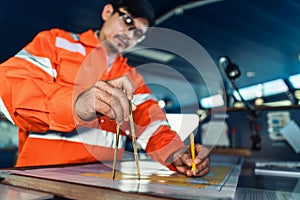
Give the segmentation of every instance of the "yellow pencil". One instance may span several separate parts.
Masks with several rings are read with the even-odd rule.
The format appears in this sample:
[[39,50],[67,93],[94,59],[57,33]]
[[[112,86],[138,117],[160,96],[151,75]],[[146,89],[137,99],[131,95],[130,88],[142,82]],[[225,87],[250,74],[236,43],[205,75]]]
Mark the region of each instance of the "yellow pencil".
[[195,148],[194,139],[194,135],[192,132],[190,135],[190,146],[191,150],[192,162],[192,172],[194,176],[196,175],[196,171],[195,156]]

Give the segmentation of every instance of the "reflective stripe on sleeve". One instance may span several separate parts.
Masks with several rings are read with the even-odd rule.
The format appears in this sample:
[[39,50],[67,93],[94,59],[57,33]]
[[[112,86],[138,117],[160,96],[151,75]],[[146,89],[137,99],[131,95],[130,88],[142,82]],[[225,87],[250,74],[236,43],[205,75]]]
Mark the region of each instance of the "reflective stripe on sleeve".
[[143,103],[148,100],[153,100],[157,101],[158,100],[154,97],[155,96],[149,93],[145,93],[147,94],[140,94],[134,95],[134,97],[132,101],[136,106],[137,106]]
[[76,52],[82,54],[84,57],[86,54],[86,53],[85,49],[83,45],[78,43],[73,43],[69,41],[66,39],[60,37],[56,37],[56,44],[55,42],[56,47],[62,48],[71,52]]
[[145,149],[147,145],[150,138],[157,129],[161,126],[169,126],[168,122],[165,120],[158,120],[153,122],[152,122],[139,137],[137,140],[138,144],[140,144],[143,149]]
[[49,59],[50,58],[47,58],[35,56],[31,54],[25,50],[24,49],[20,51],[14,56],[25,60],[26,60],[37,66],[51,76],[55,79],[56,79],[57,73],[55,69],[53,68],[52,67],[51,63]]
[[0,115],[2,113],[7,120],[8,120],[13,124],[15,124],[10,115],[1,97],[0,98]]
[[[48,131],[47,133],[31,133],[29,134],[29,138],[34,138],[50,140],[63,140],[67,141],[76,142],[92,145],[100,146],[110,148],[114,148],[115,146],[116,141],[116,137],[115,133],[104,131],[106,130],[96,129],[84,129],[86,130],[81,130],[75,131],[68,133],[64,133],[52,131]],[[122,135],[120,135],[119,139],[119,143],[118,147],[121,148],[125,148],[126,142],[126,136]]]

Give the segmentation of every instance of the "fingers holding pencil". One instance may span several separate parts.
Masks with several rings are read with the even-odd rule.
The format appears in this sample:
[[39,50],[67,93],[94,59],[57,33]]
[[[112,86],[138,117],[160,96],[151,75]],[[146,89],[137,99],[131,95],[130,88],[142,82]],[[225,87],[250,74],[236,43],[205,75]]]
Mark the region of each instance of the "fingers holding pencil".
[[[210,165],[209,153],[208,149],[203,146],[200,144],[196,144],[195,143],[194,148],[183,149],[182,149],[178,151],[173,154],[173,158],[174,162],[172,163],[179,173],[185,174],[185,175],[190,177],[195,176],[202,176],[208,173],[210,169],[209,165]],[[194,162],[196,166],[196,168],[194,172],[192,165],[193,165],[192,153],[191,149],[195,149],[195,157]]]
[[196,170],[196,174],[193,176],[202,176],[208,173],[210,169],[210,164],[209,153],[208,149],[203,146],[199,144],[196,144],[195,147],[196,156],[195,158]]
[[[189,176],[202,176],[208,173],[210,169],[210,164],[209,153],[208,149],[203,146],[199,144],[195,144],[194,147],[195,152],[195,157],[193,160],[193,153],[191,148],[191,155],[190,153],[191,159],[188,159],[188,166],[191,165],[191,169],[185,173]],[[194,159],[194,164],[193,162]]]

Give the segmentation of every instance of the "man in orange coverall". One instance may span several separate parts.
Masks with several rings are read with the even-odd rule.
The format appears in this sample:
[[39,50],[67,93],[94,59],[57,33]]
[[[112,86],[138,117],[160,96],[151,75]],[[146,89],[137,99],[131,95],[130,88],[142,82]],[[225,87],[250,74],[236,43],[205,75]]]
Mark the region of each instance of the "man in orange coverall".
[[153,25],[154,17],[153,9],[147,0],[115,0],[110,4],[106,4],[103,9],[101,15],[104,22],[100,30],[95,31],[91,30],[78,34],[58,29],[53,29],[39,32],[33,40],[14,56],[0,65],[0,109],[2,114],[15,125],[19,127],[19,152],[16,166],[34,166],[91,162],[113,160],[116,128],[116,123],[121,124],[118,159],[120,159],[124,151],[126,135],[128,129],[129,106],[128,99],[135,105],[133,113],[138,144],[155,160],[167,166],[171,169],[190,176],[202,176],[209,172],[209,159],[207,149],[199,144],[195,144],[196,158],[196,175],[191,171],[192,161],[190,151],[180,139],[176,132],[172,131],[168,125],[165,114],[159,107],[156,100],[136,69],[128,65],[120,53],[134,46],[142,40],[149,26]]

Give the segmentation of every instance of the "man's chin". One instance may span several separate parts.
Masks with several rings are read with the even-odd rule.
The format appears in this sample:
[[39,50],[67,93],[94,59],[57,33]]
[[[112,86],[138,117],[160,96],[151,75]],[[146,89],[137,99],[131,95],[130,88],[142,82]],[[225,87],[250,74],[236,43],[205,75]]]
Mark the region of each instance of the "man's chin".
[[117,56],[123,51],[115,45],[108,42],[107,41],[104,45],[106,49],[108,55],[111,56]]

